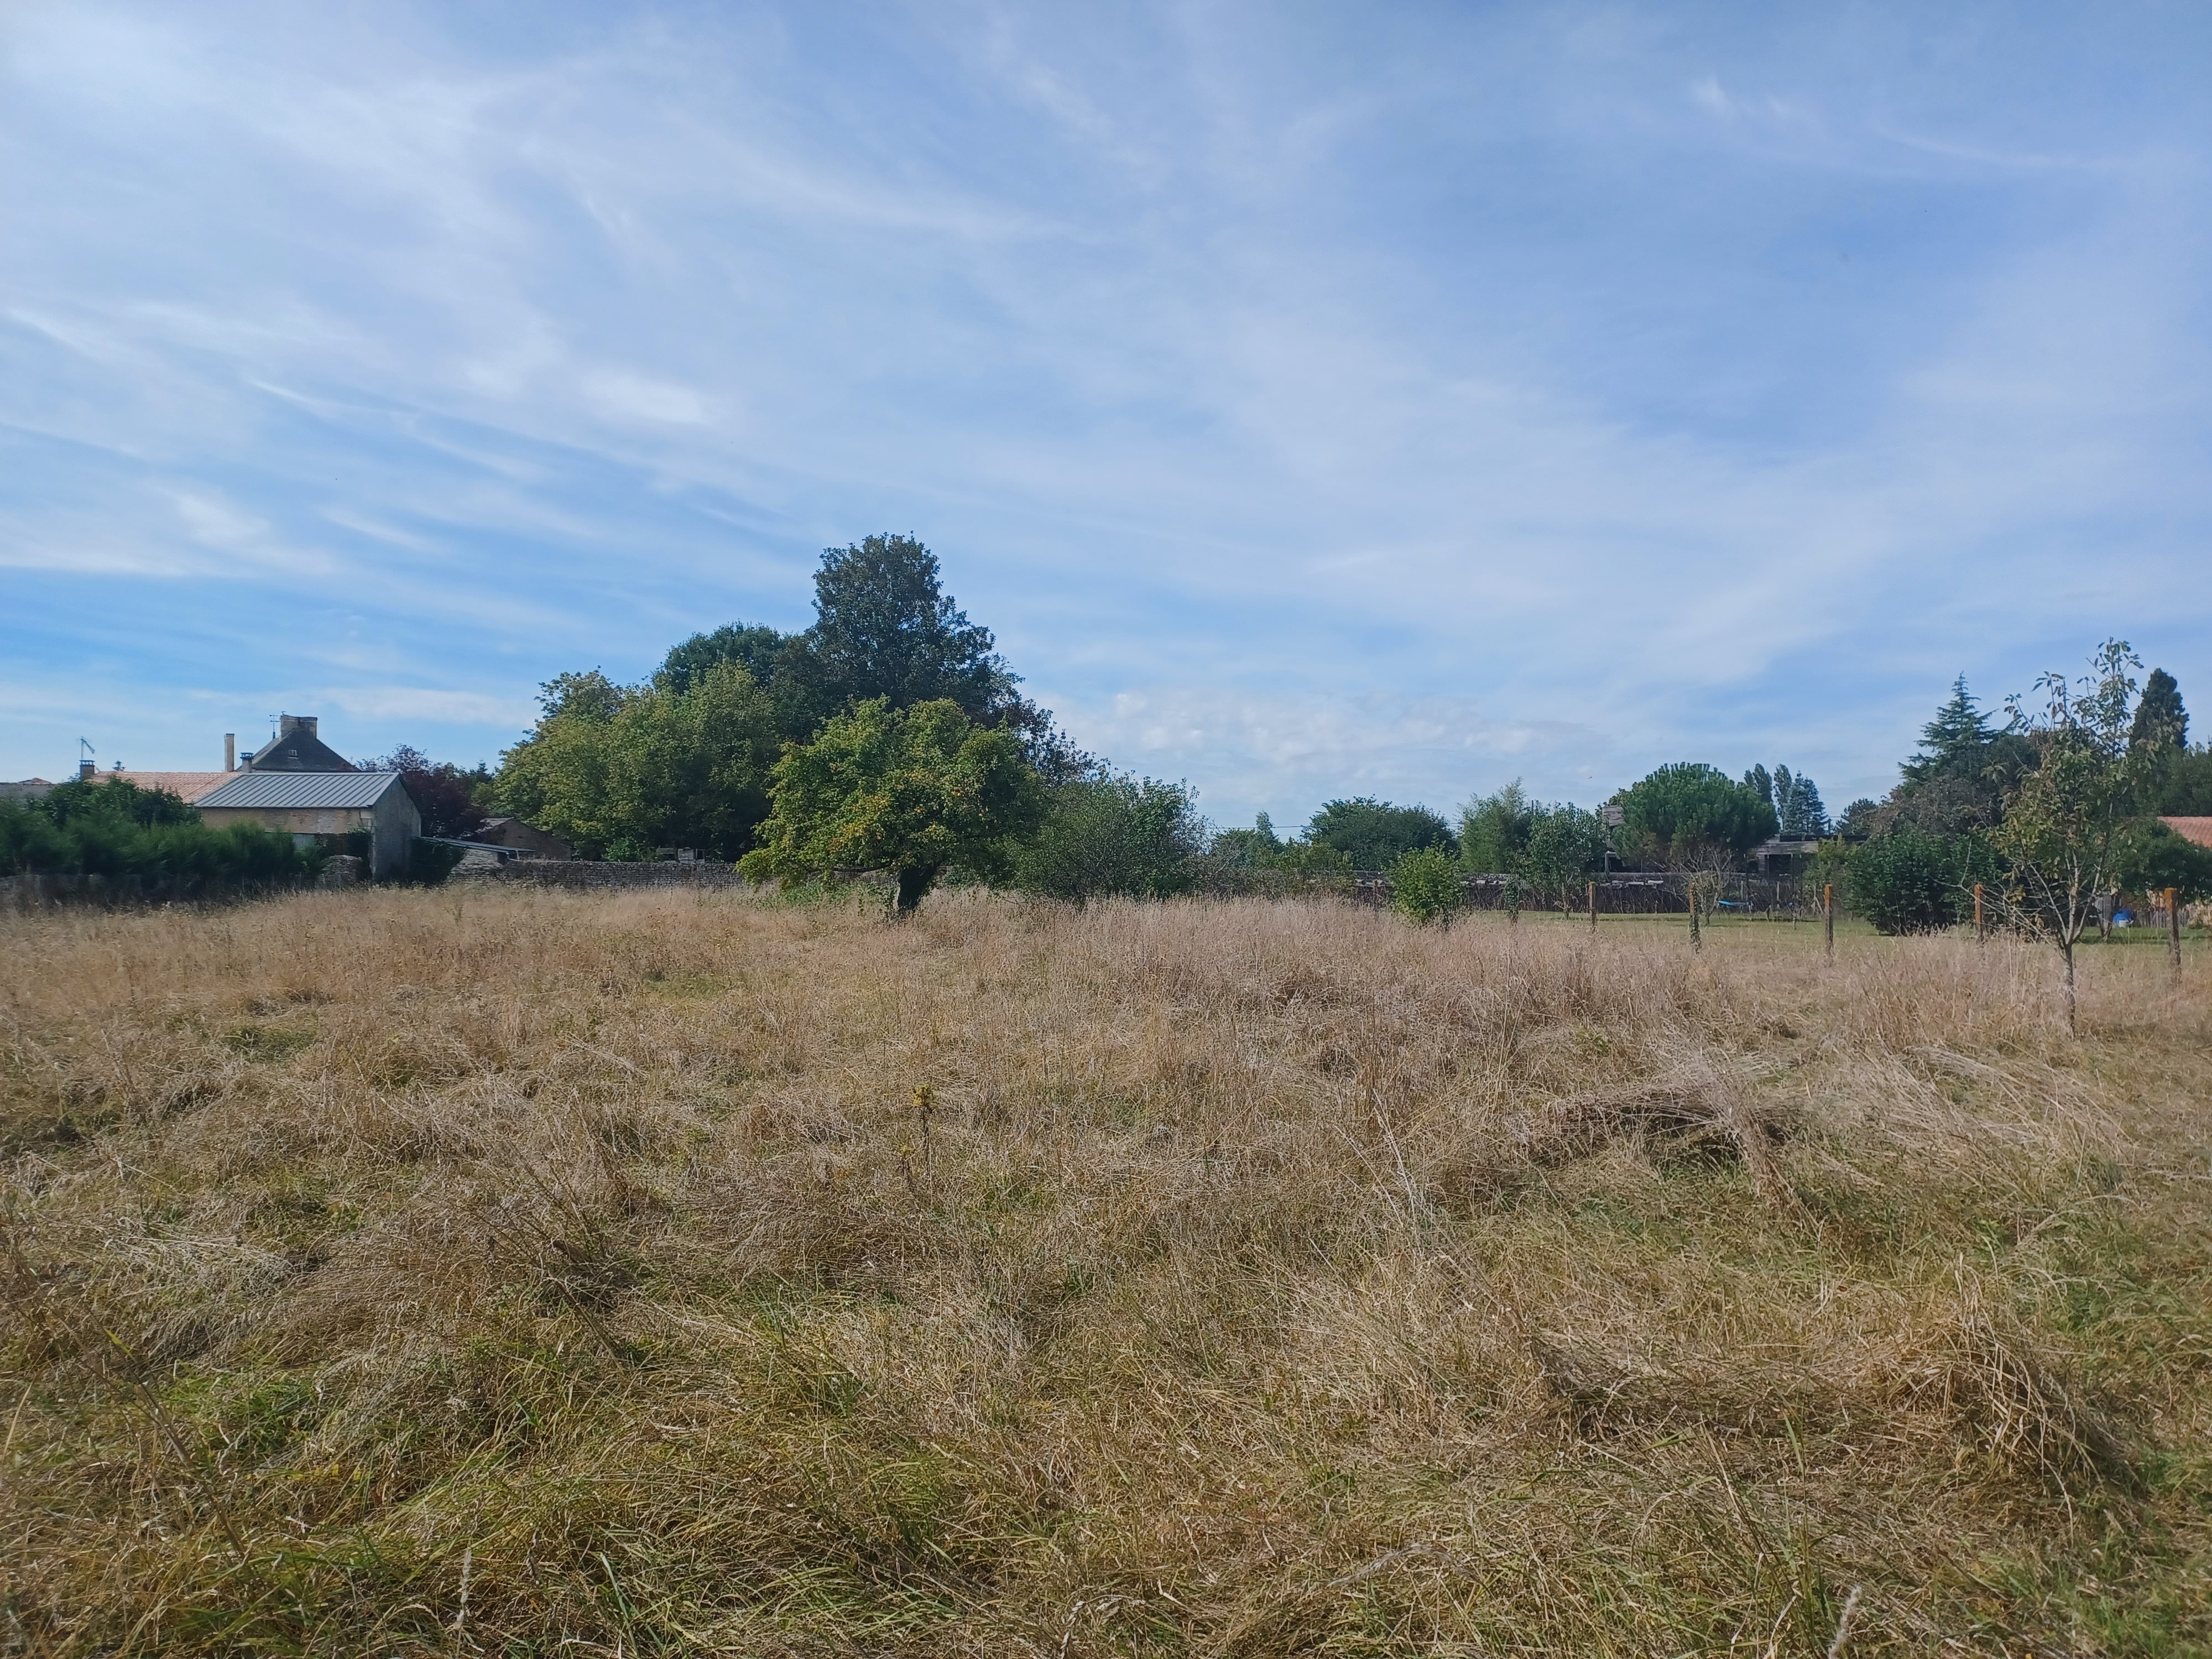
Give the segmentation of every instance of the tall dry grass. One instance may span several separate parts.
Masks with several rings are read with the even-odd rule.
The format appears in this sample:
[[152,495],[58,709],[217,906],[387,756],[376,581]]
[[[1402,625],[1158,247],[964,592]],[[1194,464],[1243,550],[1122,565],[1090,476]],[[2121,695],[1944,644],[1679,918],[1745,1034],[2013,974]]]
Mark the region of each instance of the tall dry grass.
[[913,922],[729,896],[408,893],[311,895],[240,909],[4,921],[3,1632],[7,1650],[42,1653],[2164,1653],[2212,1643],[2212,1302],[2203,1096],[2212,1000],[2141,950],[2092,958],[2081,1041],[2063,1030],[2051,960],[2021,945],[1849,939],[1827,965],[1809,928],[1721,929],[1695,957],[1669,928],[1481,917],[1445,932],[1325,902],[1050,907],[941,894]]

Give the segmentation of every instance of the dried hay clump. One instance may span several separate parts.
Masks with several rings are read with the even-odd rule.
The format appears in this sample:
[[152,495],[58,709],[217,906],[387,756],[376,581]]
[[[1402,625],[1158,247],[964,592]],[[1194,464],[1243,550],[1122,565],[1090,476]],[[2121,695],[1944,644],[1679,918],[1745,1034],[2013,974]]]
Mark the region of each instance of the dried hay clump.
[[8,917],[0,1092],[5,1650],[42,1653],[653,1651],[998,1653],[2185,1651],[2212,1643],[2212,1273],[2200,1094],[2212,1002],[2140,949],[2091,951],[2082,1039],[2057,1022],[2050,964],[2025,945],[1846,939],[1830,963],[1809,927],[1718,927],[1697,956],[1663,922],[1478,917],[1444,931],[1328,902],[1105,903],[1079,911],[948,892],[903,926],[860,908],[714,895],[493,892],[327,893],[226,911]]

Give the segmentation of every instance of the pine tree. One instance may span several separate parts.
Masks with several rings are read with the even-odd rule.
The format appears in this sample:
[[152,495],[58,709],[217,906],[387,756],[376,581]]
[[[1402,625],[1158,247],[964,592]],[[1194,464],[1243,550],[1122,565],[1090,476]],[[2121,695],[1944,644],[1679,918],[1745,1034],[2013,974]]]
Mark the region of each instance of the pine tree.
[[2137,749],[2167,748],[2176,750],[2185,749],[2187,738],[2187,717],[2175,678],[2162,669],[2154,669],[2147,678],[2134,715],[2129,746]]
[[1936,775],[1962,774],[1994,737],[1988,718],[1979,710],[1962,672],[1954,682],[1952,696],[1923,729],[1921,748],[1916,755],[1904,763],[1902,769],[1906,781],[1917,783]]
[[1827,833],[1826,814],[1816,786],[1808,775],[1794,774],[1785,766],[1778,765],[1772,771],[1772,803],[1778,818],[1780,836],[1794,839],[1814,838]]

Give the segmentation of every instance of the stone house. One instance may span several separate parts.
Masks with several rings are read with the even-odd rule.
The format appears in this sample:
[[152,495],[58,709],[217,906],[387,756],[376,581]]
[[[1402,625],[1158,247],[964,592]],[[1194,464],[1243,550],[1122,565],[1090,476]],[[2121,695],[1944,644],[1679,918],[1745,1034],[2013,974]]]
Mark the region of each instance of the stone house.
[[356,769],[341,755],[320,742],[318,735],[319,716],[280,715],[278,736],[260,750],[240,757],[242,769],[256,772],[281,771],[330,773],[354,772]]
[[405,872],[412,840],[421,833],[421,817],[399,775],[393,772],[264,770],[241,770],[198,802],[202,821],[214,827],[244,823],[291,834],[296,842],[313,838],[334,842],[359,831],[368,835],[369,874],[380,879]]

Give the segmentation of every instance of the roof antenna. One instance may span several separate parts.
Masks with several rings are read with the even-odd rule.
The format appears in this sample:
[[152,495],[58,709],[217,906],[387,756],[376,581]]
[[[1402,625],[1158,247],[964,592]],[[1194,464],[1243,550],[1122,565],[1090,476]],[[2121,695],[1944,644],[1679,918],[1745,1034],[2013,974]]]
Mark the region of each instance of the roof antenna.
[[96,774],[96,762],[94,757],[96,752],[87,738],[81,737],[79,740],[80,754],[77,763],[77,774],[80,778],[90,778]]

